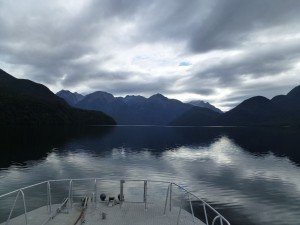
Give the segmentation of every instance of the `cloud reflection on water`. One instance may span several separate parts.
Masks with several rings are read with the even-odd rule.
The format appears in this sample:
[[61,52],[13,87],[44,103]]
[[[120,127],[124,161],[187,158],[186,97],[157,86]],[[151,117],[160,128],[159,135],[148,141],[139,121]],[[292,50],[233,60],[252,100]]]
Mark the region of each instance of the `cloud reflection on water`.
[[[43,158],[37,160],[25,161],[25,165],[19,166],[13,165],[0,171],[0,193],[42,180],[49,179],[90,177],[117,179],[125,178],[134,179],[168,180],[183,184],[198,195],[219,207],[221,211],[228,215],[235,225],[247,219],[243,224],[297,224],[300,218],[298,214],[300,207],[300,172],[296,162],[289,159],[289,155],[282,157],[278,157],[278,149],[264,138],[265,143],[261,141],[259,146],[260,152],[252,152],[251,147],[257,145],[251,142],[251,138],[242,138],[242,133],[247,137],[256,138],[249,130],[239,130],[235,133],[231,130],[224,130],[208,128],[204,129],[152,128],[134,127],[136,128],[120,127],[109,131],[105,134],[97,132],[67,139],[62,143],[57,145],[58,149],[49,153]],[[287,150],[291,147],[289,138],[294,136],[289,134],[286,140],[280,140],[281,144],[286,141]],[[277,135],[284,136],[280,131]],[[257,131],[259,135],[263,134]]]

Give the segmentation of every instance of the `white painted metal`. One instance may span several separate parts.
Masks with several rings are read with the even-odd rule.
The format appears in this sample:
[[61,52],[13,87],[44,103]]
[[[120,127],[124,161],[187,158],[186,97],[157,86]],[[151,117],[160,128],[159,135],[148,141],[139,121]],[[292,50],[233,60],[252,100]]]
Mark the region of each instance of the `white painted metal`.
[[164,213],[165,214],[166,214],[167,202],[168,202],[169,192],[170,186],[169,184],[167,191],[165,202]]
[[[173,221],[170,224],[204,224],[209,225],[207,209],[208,207],[214,214],[213,218],[210,217],[213,225],[230,225],[230,223],[217,211],[206,202],[175,183],[161,181],[141,180],[120,180],[120,198],[119,207],[106,208],[105,211],[111,211],[115,216],[119,215],[121,221],[127,212],[128,220],[132,220],[133,225],[135,220],[141,222],[144,218],[144,223],[138,223],[141,224],[169,224],[167,221]],[[58,182],[69,182],[68,195],[63,204],[66,205],[68,202],[68,213],[71,215],[77,215],[78,207],[73,209],[73,201],[74,197],[73,192],[73,183],[79,181],[94,182],[93,190],[89,193],[91,198],[92,196],[93,208],[90,204],[86,209],[90,218],[94,218],[89,220],[91,222],[85,224],[97,224],[95,220],[95,216],[91,214],[94,208],[94,214],[97,208],[103,209],[103,202],[97,202],[97,195],[98,193],[97,184],[103,181],[107,182],[107,179],[91,178],[87,178],[83,179],[71,179],[51,180],[31,185],[8,193],[0,196],[0,200],[6,197],[16,194],[16,198],[14,198],[14,202],[11,209],[5,224],[9,225],[12,220],[16,221],[20,216],[16,218],[11,218],[17,200],[20,194],[22,197],[24,214],[22,215],[25,220],[26,225],[32,223],[28,223],[28,213],[29,213],[31,222],[35,214],[38,217],[44,216],[44,222],[38,224],[50,224],[53,219],[52,207],[53,209],[52,198],[51,183]],[[32,188],[45,183],[47,187],[47,203],[44,207],[46,208],[46,215],[38,213],[37,209],[30,212],[27,212],[26,201],[25,195],[23,190]],[[140,203],[144,204],[130,203],[130,199],[124,200],[124,184],[128,182],[138,182],[143,181],[144,185],[143,199]],[[167,190],[164,207],[160,206],[148,201],[148,187],[149,183],[157,183],[167,186]],[[198,202],[202,203],[203,207],[204,223],[199,220],[195,215],[194,208],[190,196]],[[180,207],[173,206],[174,195],[172,190],[174,186],[180,189],[183,195],[180,201]],[[187,196],[191,213],[189,213],[183,209],[183,200],[184,196]],[[59,211],[54,211],[55,215],[62,220],[68,219],[68,217],[56,213]],[[169,213],[166,213],[167,205],[169,200]],[[107,220],[104,224],[114,225]],[[127,221],[119,224],[132,224]],[[119,219],[114,217],[113,221],[117,222]],[[55,208],[61,209],[56,205],[55,203]],[[140,211],[143,207],[144,212]],[[136,210],[131,213],[130,210]],[[155,221],[159,223],[154,223]]]

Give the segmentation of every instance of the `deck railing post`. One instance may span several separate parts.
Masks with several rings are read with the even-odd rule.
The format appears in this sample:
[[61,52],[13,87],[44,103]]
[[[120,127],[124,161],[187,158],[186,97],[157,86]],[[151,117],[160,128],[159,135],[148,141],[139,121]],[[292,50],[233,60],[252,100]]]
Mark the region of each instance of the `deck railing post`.
[[122,206],[124,199],[124,186],[125,180],[120,180],[120,208]]
[[169,208],[171,212],[172,209],[172,183],[170,183],[170,188],[169,201]]
[[192,203],[190,198],[190,194],[188,193],[187,192],[188,196],[189,202],[192,214],[194,225],[195,223],[194,213]]
[[73,190],[73,180],[71,179],[69,183],[69,192],[68,196],[69,202],[69,208],[71,209],[72,208],[73,200],[73,192],[72,194]]
[[144,183],[144,196],[145,210],[147,210],[147,180],[145,180]]
[[47,183],[47,188],[48,202],[49,211],[51,214],[52,210],[52,204],[51,200],[52,202],[51,195],[51,188],[49,180]]
[[180,217],[181,212],[182,208],[183,196],[180,202],[180,207],[177,220],[177,225],[179,225]]
[[24,209],[25,223],[27,225],[28,224],[27,217],[27,209],[26,204],[25,195],[22,189],[20,189],[20,191],[22,195]]
[[97,201],[97,179],[95,179],[94,182],[94,191],[95,195],[94,200],[95,204]]
[[220,221],[221,225],[223,225],[223,219],[224,218],[220,217]]
[[46,199],[47,203],[46,202],[47,206],[46,208],[48,213],[49,211],[49,194],[48,185],[46,182],[46,189],[47,201]]
[[166,213],[167,203],[168,201],[170,189],[170,185],[169,183],[167,190],[165,202],[164,212],[164,216]]
[[6,225],[8,225],[10,221],[11,216],[15,207],[16,203],[20,193],[20,191],[18,191],[17,195],[13,204],[12,208],[11,208],[9,216],[7,220]]
[[206,205],[203,201],[203,205],[204,213],[205,217],[206,225],[210,225],[208,223],[208,220],[206,208]]

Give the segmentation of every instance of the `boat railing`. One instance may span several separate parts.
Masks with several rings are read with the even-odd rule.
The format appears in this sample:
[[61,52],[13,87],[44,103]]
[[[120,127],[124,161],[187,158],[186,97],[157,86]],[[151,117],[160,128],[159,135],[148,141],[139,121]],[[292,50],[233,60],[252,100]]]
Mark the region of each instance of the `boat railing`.
[[120,203],[120,208],[125,203],[130,203],[143,204],[146,211],[150,206],[160,207],[163,214],[173,213],[177,213],[177,224],[182,224],[184,210],[190,213],[195,225],[200,220],[207,225],[230,225],[229,221],[224,218],[218,211],[205,201],[189,191],[181,185],[171,182],[148,180],[135,180],[131,179],[117,181],[98,178],[84,178],[82,179],[70,179],[50,180],[30,185],[8,193],[0,195],[0,224],[9,225],[12,219],[15,217],[24,215],[24,224],[29,225],[36,225],[28,219],[28,213],[40,207],[45,207],[48,216],[43,224],[47,224],[48,221],[55,216],[62,207],[69,211],[72,208],[74,203],[80,202],[84,197],[88,196],[91,202],[95,204],[101,200],[97,197],[103,193],[109,196],[113,196],[118,198]]

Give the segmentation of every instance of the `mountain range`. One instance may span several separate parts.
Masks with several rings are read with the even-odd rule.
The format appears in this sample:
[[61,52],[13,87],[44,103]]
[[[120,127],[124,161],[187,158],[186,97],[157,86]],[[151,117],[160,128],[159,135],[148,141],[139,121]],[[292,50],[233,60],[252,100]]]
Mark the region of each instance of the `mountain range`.
[[195,106],[203,108],[207,108],[219,113],[224,113],[221,110],[212,105],[208,102],[207,102],[200,100],[195,100],[191,101],[187,102],[187,103],[192,105]]
[[[190,109],[196,107],[189,104],[187,104],[175,99],[170,99],[160,94],[156,94],[148,98],[140,96],[129,95],[125,97],[115,97],[109,93],[100,91],[96,91],[83,97],[83,98],[73,105],[78,108],[83,109],[101,111],[111,116],[121,125],[168,125],[178,117]],[[73,93],[73,97],[69,91],[61,91],[56,94],[62,97],[68,102],[70,102],[78,96],[77,93]],[[195,108],[198,108],[198,112],[204,120],[208,120],[211,116],[210,113],[214,115],[215,114],[212,110],[198,107]]]
[[[208,103],[201,101],[195,101],[184,103],[174,99],[169,99],[160,94],[156,94],[148,98],[137,96],[115,97],[109,93],[98,91],[83,97],[74,104],[74,106],[82,109],[86,109],[102,111],[116,119],[119,124],[156,125],[193,126],[262,126],[294,126],[300,125],[300,86],[297,86],[286,95],[280,95],[270,99],[260,96],[255,96],[244,101],[232,109],[225,113]],[[73,97],[68,90],[68,95],[63,95],[73,99],[79,94],[75,93]],[[62,95],[59,91],[58,95]],[[67,98],[66,101],[71,102]]]
[[[217,118],[212,121],[209,125],[226,126],[300,126],[300,86],[298,86],[293,89],[286,95],[282,95],[276,96],[271,99],[261,96],[256,96],[248,99],[244,101],[232,109],[227,112],[218,115]],[[201,115],[194,110],[190,110],[182,115],[172,122],[172,125],[206,125],[201,123]]]
[[67,90],[62,90],[56,93],[56,95],[60,97],[61,98],[62,98],[71,106],[73,106],[78,102],[84,98],[84,96],[76,92],[73,93]]
[[300,86],[293,88],[290,92],[285,95],[278,95],[271,99],[266,98],[262,96],[255,96],[244,101],[232,109],[224,113],[208,103],[200,101],[193,101],[188,103],[184,103],[175,99],[170,99],[160,94],[156,94],[148,98],[141,96],[137,96],[129,95],[125,97],[115,97],[110,93],[99,91],[89,94],[85,96],[65,90],[60,91],[56,95],[43,85],[29,80],[15,78],[4,71],[0,69],[0,125],[47,125],[70,124],[101,125],[113,125],[117,123],[121,125],[163,125],[186,126],[300,126]]
[[52,93],[48,88],[41,84],[36,83],[29,80],[22,79],[18,79],[0,69],[0,125],[67,125],[65,124],[73,125],[88,125],[92,124],[101,125],[114,125],[115,121],[109,116],[101,112],[84,110],[72,107],[61,98]]

